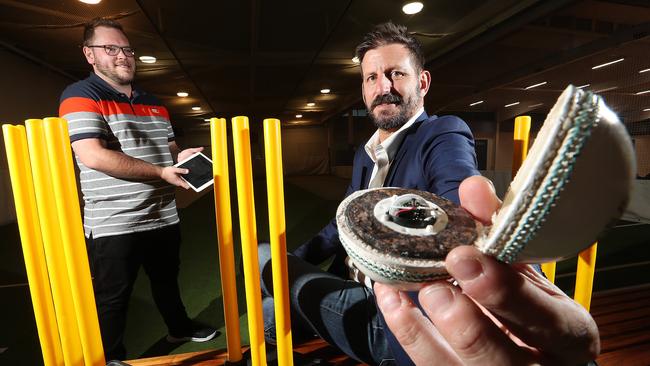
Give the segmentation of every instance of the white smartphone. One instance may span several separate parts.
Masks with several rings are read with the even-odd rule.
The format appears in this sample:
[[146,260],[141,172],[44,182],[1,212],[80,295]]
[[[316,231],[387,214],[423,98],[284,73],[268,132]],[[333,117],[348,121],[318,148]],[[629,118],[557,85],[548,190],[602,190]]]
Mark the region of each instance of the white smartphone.
[[176,167],[190,169],[188,174],[181,175],[181,178],[188,183],[188,184],[194,191],[199,192],[213,184],[213,172],[212,161],[199,151],[174,165]]

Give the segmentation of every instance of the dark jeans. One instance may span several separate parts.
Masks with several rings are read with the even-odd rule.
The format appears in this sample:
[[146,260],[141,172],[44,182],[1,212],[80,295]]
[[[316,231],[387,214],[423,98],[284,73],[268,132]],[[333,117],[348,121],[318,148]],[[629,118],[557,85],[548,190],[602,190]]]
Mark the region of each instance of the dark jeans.
[[[369,364],[390,364],[393,357],[389,349],[372,291],[359,283],[336,276],[308,263],[290,254],[288,260],[288,277],[290,297],[292,337],[294,341],[298,342],[316,334],[354,359]],[[275,330],[275,321],[272,298],[273,292],[270,248],[269,244],[261,244],[258,249],[263,299],[265,334],[267,340],[274,341],[276,337]]]
[[123,341],[129,300],[140,266],[143,267],[150,280],[152,294],[156,305],[171,334],[183,334],[191,328],[191,322],[187,315],[181,299],[177,280],[179,269],[180,225],[173,225],[154,230],[114,236],[87,239],[87,246],[91,271],[94,277],[93,284],[104,351],[107,360],[118,359],[122,360],[127,356]]

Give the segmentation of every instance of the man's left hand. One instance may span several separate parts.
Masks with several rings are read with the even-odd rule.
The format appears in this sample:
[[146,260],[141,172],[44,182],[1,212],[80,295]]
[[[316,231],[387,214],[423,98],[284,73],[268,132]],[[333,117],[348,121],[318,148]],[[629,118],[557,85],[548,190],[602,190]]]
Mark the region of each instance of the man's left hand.
[[179,162],[192,155],[198,152],[202,152],[204,148],[202,147],[197,147],[195,148],[190,148],[183,150],[178,153],[177,161]]

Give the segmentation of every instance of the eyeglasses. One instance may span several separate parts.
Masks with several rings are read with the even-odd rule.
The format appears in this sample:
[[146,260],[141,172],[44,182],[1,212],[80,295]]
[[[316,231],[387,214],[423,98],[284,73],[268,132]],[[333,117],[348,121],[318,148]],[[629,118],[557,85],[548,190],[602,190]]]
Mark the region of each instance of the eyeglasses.
[[125,56],[130,57],[134,57],[135,53],[135,49],[131,47],[122,47],[114,45],[89,45],[85,47],[94,48],[103,48],[107,54],[107,55],[111,56],[115,56],[119,54],[120,50],[122,51]]

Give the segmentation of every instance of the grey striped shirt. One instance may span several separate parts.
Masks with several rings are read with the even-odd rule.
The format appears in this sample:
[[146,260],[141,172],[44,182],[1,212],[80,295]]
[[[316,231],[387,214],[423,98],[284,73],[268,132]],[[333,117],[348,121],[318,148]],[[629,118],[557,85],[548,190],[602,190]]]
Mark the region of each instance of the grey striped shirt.
[[[173,166],[173,159],[168,145],[174,138],[167,110],[151,95],[135,90],[131,99],[119,93],[94,74],[88,78],[71,85],[62,94],[60,108],[60,116],[68,121],[69,134],[72,142],[86,138],[99,138],[105,140],[108,148],[159,166]],[[95,238],[151,230],[174,224],[179,222],[174,196],[175,188],[164,181],[159,179],[146,181],[119,179],[89,168],[76,158],[80,173],[80,181],[84,202],[84,229],[86,237],[91,236]]]

